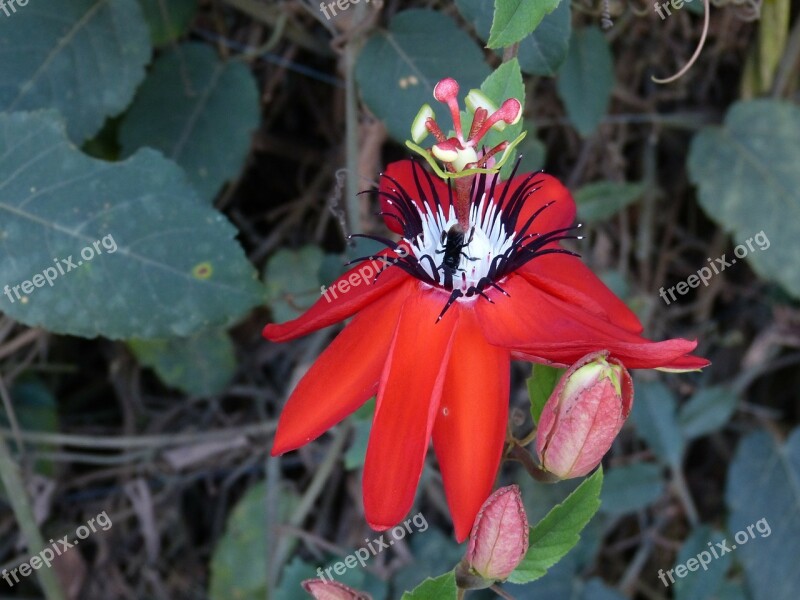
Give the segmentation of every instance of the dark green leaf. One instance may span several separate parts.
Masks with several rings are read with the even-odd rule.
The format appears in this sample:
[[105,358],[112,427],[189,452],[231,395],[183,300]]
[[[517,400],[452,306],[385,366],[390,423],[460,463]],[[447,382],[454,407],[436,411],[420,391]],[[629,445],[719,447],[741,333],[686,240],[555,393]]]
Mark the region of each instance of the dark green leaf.
[[[226,523],[225,531],[214,549],[210,565],[209,595],[211,600],[230,600],[234,598],[244,600],[263,600],[266,596],[267,573],[265,566],[267,562],[267,549],[278,540],[268,540],[265,534],[267,522],[265,497],[267,492],[266,483],[259,483],[247,491],[231,512]],[[280,491],[278,510],[281,520],[285,521],[297,499],[291,493]]]
[[530,546],[526,555],[516,570],[512,572],[508,580],[512,583],[526,583],[542,577],[548,569],[566,555],[579,541],[581,532],[597,511],[600,505],[600,493],[603,481],[602,467],[579,485],[563,503],[554,507],[543,520],[536,524],[531,530]]
[[523,72],[536,75],[553,76],[566,59],[571,36],[571,14],[570,1],[562,0],[554,11],[545,17],[533,33],[525,37],[520,43],[518,53],[518,58]]
[[614,83],[614,74],[611,50],[605,36],[595,27],[589,27],[573,32],[567,57],[558,74],[557,83],[558,92],[565,105],[568,117],[580,134],[585,137],[593,133],[607,112]]
[[235,238],[236,230],[222,215],[200,202],[178,167],[155,151],[143,150],[123,163],[107,163],[86,157],[67,141],[62,127],[53,113],[0,115],[0,180],[5,191],[0,202],[0,239],[4,239],[4,254],[0,260],[0,285],[9,285],[8,292],[0,296],[0,309],[16,320],[56,332],[89,337],[100,335],[117,339],[185,336],[215,325],[228,325],[262,300],[262,288]]
[[320,282],[319,275],[323,257],[322,251],[316,246],[309,245],[297,250],[280,249],[266,263],[265,278],[267,289],[267,301],[272,310],[274,322],[284,322],[297,317],[320,298]]
[[640,183],[602,181],[588,184],[580,188],[575,194],[575,200],[578,207],[578,215],[580,220],[586,223],[600,222],[609,218],[638,199],[644,191],[645,185]]
[[729,469],[725,494],[726,503],[729,509],[728,528],[729,547],[735,552],[735,560],[743,565],[752,600],[795,600],[800,586],[800,571],[797,567],[797,558],[800,554],[800,428],[795,428],[785,443],[781,444],[766,432],[753,433],[741,440]]
[[484,42],[488,40],[494,14],[494,7],[493,2],[486,0],[456,0],[456,5],[464,18],[474,27],[478,35]]
[[613,515],[620,515],[639,510],[644,508],[660,497],[664,488],[664,481],[662,477],[662,468],[658,465],[647,463],[635,463],[630,465],[619,467],[609,470],[605,477],[605,482],[602,495],[602,512]]
[[637,432],[646,442],[659,459],[673,468],[680,468],[684,447],[684,438],[677,419],[675,399],[668,388],[659,382],[637,382],[635,386],[635,398],[631,416],[637,428]]
[[[718,598],[717,593],[723,582],[726,572],[731,565],[733,559],[730,552],[715,559],[711,550],[715,542],[725,539],[725,534],[704,525],[693,530],[683,544],[674,565],[684,565],[689,569],[682,578],[673,573],[672,577],[675,581],[674,587],[676,600],[707,600],[711,598]],[[664,573],[659,573],[668,584],[672,585],[667,569],[663,569]],[[707,546],[711,541],[712,547]],[[665,583],[660,579],[660,584]],[[695,560],[688,564],[691,559]]]
[[188,43],[166,52],[157,59],[122,123],[120,137],[124,154],[130,154],[142,147],[148,146],[159,150],[183,167],[199,195],[210,203],[224,183],[238,174],[249,151],[251,136],[259,121],[259,97],[254,79],[245,64],[220,61],[212,48],[204,44]]
[[174,41],[184,34],[197,10],[197,0],[139,0],[144,16],[150,30],[152,44],[161,45]]
[[217,394],[223,391],[233,378],[236,370],[235,350],[229,335],[223,330],[212,329],[200,332],[192,336],[184,338],[150,339],[134,339],[129,341],[130,349],[142,364],[155,370],[162,382],[191,395],[206,396]]
[[685,436],[689,439],[702,436],[720,429],[728,422],[736,407],[738,399],[735,393],[728,388],[720,386],[701,389],[691,398],[689,402],[682,406],[679,413],[679,422]]
[[[800,203],[797,198],[800,187],[800,144],[800,108],[788,102],[762,99],[735,103],[726,116],[724,125],[704,128],[692,141],[688,159],[689,177],[698,187],[700,204],[711,219],[733,234],[733,242],[745,250],[737,252],[739,260],[745,256],[756,272],[764,278],[778,282],[795,297],[800,298],[800,238],[797,234],[796,224],[800,219]],[[732,250],[727,252],[732,265],[736,262]]]
[[70,138],[79,144],[99,131],[105,119],[118,114],[129,104],[137,87],[144,77],[151,50],[148,29],[136,0],[71,0],[67,2],[32,1],[27,7],[18,9],[11,19],[0,15],[0,111],[28,111],[55,108],[65,117]]
[[588,581],[584,589],[580,600],[625,600],[626,597],[620,593],[615,589],[608,586],[598,577],[594,577]]
[[385,122],[392,137],[401,142],[410,139],[410,126],[420,107],[425,103],[436,105],[437,119],[443,125],[448,122],[441,107],[432,98],[433,87],[441,78],[455,77],[464,92],[471,88],[477,88],[490,72],[480,49],[465,32],[458,28],[450,18],[436,11],[419,9],[400,12],[391,20],[388,31],[378,32],[368,40],[358,57],[355,73],[364,101],[375,114]]

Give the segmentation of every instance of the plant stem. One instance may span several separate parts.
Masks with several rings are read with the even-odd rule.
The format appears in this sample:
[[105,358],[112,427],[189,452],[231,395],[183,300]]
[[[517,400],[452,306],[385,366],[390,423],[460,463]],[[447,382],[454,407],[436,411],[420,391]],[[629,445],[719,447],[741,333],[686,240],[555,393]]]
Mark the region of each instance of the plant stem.
[[[5,440],[0,436],[0,475],[13,511],[22,533],[27,543],[28,550],[32,556],[38,554],[45,546],[44,540],[36,522],[19,470],[11,455]],[[37,577],[47,600],[65,600],[60,584],[54,572],[48,568],[35,570]]]

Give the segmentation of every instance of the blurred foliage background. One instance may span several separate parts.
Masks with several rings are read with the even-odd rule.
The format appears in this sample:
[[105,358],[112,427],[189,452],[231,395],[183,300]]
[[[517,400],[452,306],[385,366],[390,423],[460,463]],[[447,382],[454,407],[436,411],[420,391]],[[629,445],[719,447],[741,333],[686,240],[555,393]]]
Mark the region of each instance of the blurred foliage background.
[[[34,0],[0,14],[0,279],[13,290],[0,298],[0,467],[0,569],[12,569],[34,554],[23,540],[60,538],[105,509],[114,525],[12,589],[0,581],[0,598],[49,598],[220,599],[304,598],[299,582],[374,538],[362,516],[359,480],[372,408],[367,406],[319,441],[279,459],[268,459],[272,433],[285,396],[335,332],[324,331],[280,347],[260,339],[262,325],[295,317],[365,248],[346,245],[346,233],[384,231],[366,191],[387,163],[404,157],[409,124],[439,78],[449,76],[504,99],[512,92],[525,97],[523,167],[545,169],[573,190],[587,234],[577,247],[584,259],[641,316],[648,338],[695,337],[714,365],[702,373],[664,377],[638,372],[633,416],[607,458],[601,510],[565,559],[532,585],[502,587],[510,598],[789,600],[800,590],[800,402],[800,108],[800,6],[787,0],[719,1],[712,4],[708,41],[687,75],[665,86],[651,80],[674,73],[690,58],[703,32],[703,5],[695,0],[662,17],[648,3],[597,0],[506,2],[483,0],[394,0],[320,5],[310,0]],[[437,469],[427,466],[416,505],[431,525],[341,578],[380,599],[398,598],[425,578],[451,569],[464,552],[453,540]],[[772,529],[666,588],[658,575],[763,518]],[[521,484],[532,523],[575,487],[574,482],[538,485],[510,462],[500,480]],[[120,251],[103,246],[75,272],[15,297],[13,288],[110,234]],[[530,429],[526,365],[514,365],[512,427]],[[703,285],[679,285],[725,255],[729,265]],[[679,294],[667,304],[659,292],[673,286]],[[744,255],[737,249],[761,233]]]

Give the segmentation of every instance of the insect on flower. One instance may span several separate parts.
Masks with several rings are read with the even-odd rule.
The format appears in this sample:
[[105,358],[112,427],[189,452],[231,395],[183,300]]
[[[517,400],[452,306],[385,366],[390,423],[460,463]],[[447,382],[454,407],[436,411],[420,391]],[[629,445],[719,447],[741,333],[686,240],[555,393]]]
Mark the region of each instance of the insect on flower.
[[[456,132],[447,138],[433,119],[431,107],[423,107],[412,128],[413,147],[431,166],[432,173],[419,161],[405,160],[388,165],[375,191],[386,226],[400,239],[367,235],[387,246],[374,258],[384,263],[379,274],[367,285],[355,287],[333,299],[321,299],[293,322],[266,325],[264,337],[282,343],[353,317],[310,368],[292,392],[281,415],[272,450],[274,456],[298,448],[321,435],[374,396],[378,397],[363,472],[364,511],[369,524],[379,531],[397,525],[411,508],[429,445],[432,439],[459,542],[467,537],[480,507],[492,491],[506,439],[511,359],[568,366],[591,352],[603,351],[628,368],[660,368],[679,371],[702,369],[709,361],[690,355],[697,342],[681,339],[653,342],[641,336],[642,326],[635,314],[606,287],[563,242],[576,236],[575,205],[568,190],[554,177],[541,173],[521,174],[502,181],[497,170],[521,136],[485,151],[479,150],[480,138],[491,128],[517,122],[521,115],[520,101],[508,99],[497,110],[474,89],[466,96],[475,118],[466,137],[461,127],[455,80],[447,79],[438,83],[433,95],[450,108]],[[430,152],[417,146],[427,130],[437,140]],[[330,287],[357,275],[355,266]],[[446,164],[443,170],[435,163],[434,156]]]

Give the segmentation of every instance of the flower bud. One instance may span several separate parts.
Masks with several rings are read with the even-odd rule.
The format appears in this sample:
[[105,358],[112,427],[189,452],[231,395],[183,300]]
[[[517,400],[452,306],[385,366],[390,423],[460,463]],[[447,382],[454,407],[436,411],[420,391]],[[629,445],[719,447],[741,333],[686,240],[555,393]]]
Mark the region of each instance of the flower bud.
[[571,366],[562,377],[544,407],[539,420],[536,442],[537,453],[544,469],[563,479],[584,476],[598,465],[618,434],[630,412],[633,399],[633,385],[629,374],[620,361],[608,357],[607,350],[587,355]]
[[372,600],[368,594],[355,591],[347,586],[336,581],[331,581],[327,582],[321,579],[310,579],[302,582],[302,586],[311,596],[317,600]]
[[471,532],[465,561],[471,570],[491,585],[495,580],[505,580],[521,561],[527,552],[529,540],[529,528],[527,518],[518,486],[512,485],[497,490],[486,500],[478,513]]

